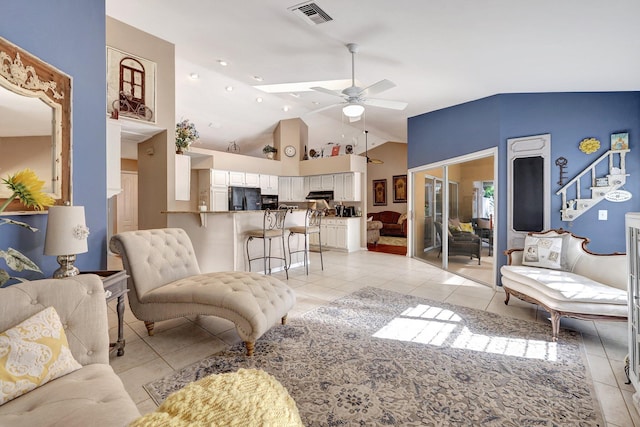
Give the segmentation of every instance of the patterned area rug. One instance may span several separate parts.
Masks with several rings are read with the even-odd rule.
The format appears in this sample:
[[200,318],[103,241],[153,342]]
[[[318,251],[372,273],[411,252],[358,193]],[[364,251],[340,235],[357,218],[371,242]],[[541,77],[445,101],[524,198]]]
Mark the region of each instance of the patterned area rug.
[[271,373],[286,387],[298,406],[305,426],[399,425],[404,426],[604,426],[603,420],[586,365],[581,335],[561,329],[559,343],[550,342],[550,325],[526,321],[373,288],[365,288],[292,320],[286,327],[275,326],[257,342],[254,356],[246,358],[241,344],[144,386],[154,400],[159,403],[169,394],[206,375],[234,371],[240,368],[256,368]]

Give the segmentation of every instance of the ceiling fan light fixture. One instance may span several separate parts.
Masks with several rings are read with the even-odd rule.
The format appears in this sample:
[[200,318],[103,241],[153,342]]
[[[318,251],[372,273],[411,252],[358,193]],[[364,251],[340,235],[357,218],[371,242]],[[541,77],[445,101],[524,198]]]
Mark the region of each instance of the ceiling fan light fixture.
[[365,109],[362,105],[358,104],[349,104],[343,107],[343,114],[348,117],[353,118],[358,117],[362,115]]

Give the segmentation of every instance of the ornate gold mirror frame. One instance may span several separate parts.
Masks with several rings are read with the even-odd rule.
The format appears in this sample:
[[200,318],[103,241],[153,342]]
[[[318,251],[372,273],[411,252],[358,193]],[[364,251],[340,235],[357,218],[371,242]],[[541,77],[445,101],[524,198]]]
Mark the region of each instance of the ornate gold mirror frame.
[[[1,37],[0,38],[0,86],[20,95],[40,99],[53,109],[51,162],[53,167],[51,196],[55,199],[57,205],[61,205],[67,202],[71,203],[71,190],[72,186],[71,177],[71,78],[57,69]],[[28,210],[18,201],[14,200],[5,211],[15,212]],[[0,205],[8,199],[0,197]],[[0,177],[7,178],[6,174]]]

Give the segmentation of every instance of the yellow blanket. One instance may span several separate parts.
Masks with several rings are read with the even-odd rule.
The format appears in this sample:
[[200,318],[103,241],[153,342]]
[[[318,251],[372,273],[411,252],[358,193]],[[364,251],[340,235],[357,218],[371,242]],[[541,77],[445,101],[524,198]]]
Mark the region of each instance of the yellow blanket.
[[280,426],[284,427],[303,426],[296,404],[287,391],[274,377],[264,371],[253,369],[240,369],[236,372],[213,375],[201,379],[170,395],[156,411],[143,416],[132,423],[130,427],[151,427],[164,426],[168,427],[199,426]]

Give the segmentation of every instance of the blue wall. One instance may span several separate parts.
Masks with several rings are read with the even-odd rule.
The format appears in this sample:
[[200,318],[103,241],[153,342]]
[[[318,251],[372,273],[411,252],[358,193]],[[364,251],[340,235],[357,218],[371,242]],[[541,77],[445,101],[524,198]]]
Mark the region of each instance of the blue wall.
[[[107,204],[106,191],[106,73],[105,0],[84,1],[74,0],[31,0],[27,2],[4,2],[0,17],[0,36],[28,51],[72,77],[72,136],[73,152],[72,156],[73,194],[74,205],[83,205],[90,234],[88,241],[89,252],[78,256],[77,266],[82,270],[103,269],[106,265]],[[28,215],[13,218],[28,223],[40,229],[36,234],[17,227],[5,225],[0,228],[0,248],[5,249],[10,246],[23,252],[41,267],[47,277],[58,267],[54,257],[42,255],[47,215]],[[23,277],[40,278],[36,275],[26,273]],[[0,267],[4,269],[4,262],[0,259]]]
[[[568,229],[575,234],[591,238],[589,249],[597,253],[625,252],[624,213],[632,211],[640,211],[640,92],[613,92],[609,93],[566,93],[504,94],[490,97],[410,118],[408,122],[408,167],[412,168],[498,146],[499,219],[497,254],[501,254],[506,245],[506,144],[508,138],[551,133],[551,227]],[[630,175],[624,188],[632,193],[633,197],[630,201],[619,203],[604,201],[571,223],[560,221],[560,210],[561,199],[554,194],[558,189],[559,170],[554,161],[561,156],[568,159],[566,174],[569,181],[610,148],[610,134],[621,130],[629,131],[631,151],[626,158],[626,170]],[[601,141],[601,148],[595,153],[587,155],[578,150],[578,143],[586,137],[595,137]],[[597,221],[598,209],[608,209],[608,221]],[[500,255],[496,260],[500,266],[505,263],[506,258]]]

